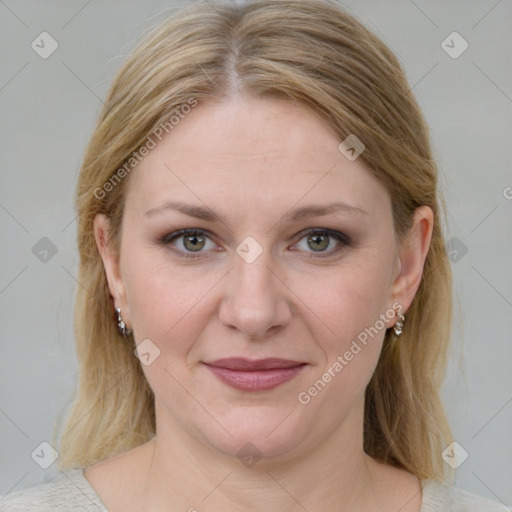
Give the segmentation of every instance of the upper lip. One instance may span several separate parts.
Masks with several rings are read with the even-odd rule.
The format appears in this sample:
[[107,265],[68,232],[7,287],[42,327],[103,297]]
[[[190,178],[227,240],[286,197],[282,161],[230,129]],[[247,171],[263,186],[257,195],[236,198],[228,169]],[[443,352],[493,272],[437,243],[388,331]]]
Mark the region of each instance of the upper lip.
[[299,361],[277,358],[269,358],[254,360],[243,358],[225,358],[212,361],[204,364],[212,366],[224,368],[237,371],[251,371],[262,370],[279,369],[296,367],[305,364]]

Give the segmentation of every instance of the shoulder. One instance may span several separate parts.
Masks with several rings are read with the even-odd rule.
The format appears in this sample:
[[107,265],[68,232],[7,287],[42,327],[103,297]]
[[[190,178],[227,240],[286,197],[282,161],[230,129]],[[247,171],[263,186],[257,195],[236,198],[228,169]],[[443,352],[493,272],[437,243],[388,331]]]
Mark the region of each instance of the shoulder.
[[422,480],[423,495],[421,512],[510,512],[511,509],[504,505],[472,493],[463,489],[453,486],[446,482],[440,482],[433,480]]
[[55,479],[51,482],[27,489],[14,492],[0,498],[0,512],[63,512],[71,509],[78,512],[108,512],[103,504],[85,478],[82,469],[74,469],[69,471],[59,473]]

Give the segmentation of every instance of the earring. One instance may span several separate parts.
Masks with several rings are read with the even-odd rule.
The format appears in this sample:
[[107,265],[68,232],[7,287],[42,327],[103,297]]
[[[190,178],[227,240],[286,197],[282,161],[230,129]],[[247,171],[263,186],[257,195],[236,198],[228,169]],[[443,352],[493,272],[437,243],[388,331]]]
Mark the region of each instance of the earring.
[[127,337],[131,334],[131,329],[127,329],[126,325],[122,319],[121,312],[120,308],[116,308],[115,311],[116,318],[118,330],[122,336]]
[[402,313],[402,309],[400,306],[396,314],[398,318],[393,328],[394,333],[397,337],[401,335],[402,333],[403,324],[405,320],[405,316]]

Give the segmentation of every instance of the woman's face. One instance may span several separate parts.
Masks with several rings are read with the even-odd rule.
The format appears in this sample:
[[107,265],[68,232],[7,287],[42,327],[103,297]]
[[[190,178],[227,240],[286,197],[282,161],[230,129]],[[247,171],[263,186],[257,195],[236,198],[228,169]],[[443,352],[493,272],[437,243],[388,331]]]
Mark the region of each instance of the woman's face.
[[[394,324],[393,303],[409,304],[402,291],[400,256],[394,233],[390,198],[384,186],[366,169],[360,159],[350,160],[338,149],[340,141],[323,121],[302,108],[279,100],[239,98],[198,105],[147,155],[130,177],[124,213],[119,261],[103,252],[110,289],[127,325],[133,328],[137,346],[141,344],[143,369],[156,398],[158,432],[176,431],[227,454],[236,454],[242,448],[266,456],[286,457],[303,453],[333,434],[362,436],[363,393],[377,363],[385,331]],[[98,216],[95,226],[99,246],[105,219]],[[177,233],[182,230],[199,231],[185,235]],[[239,360],[250,360],[245,368]]]

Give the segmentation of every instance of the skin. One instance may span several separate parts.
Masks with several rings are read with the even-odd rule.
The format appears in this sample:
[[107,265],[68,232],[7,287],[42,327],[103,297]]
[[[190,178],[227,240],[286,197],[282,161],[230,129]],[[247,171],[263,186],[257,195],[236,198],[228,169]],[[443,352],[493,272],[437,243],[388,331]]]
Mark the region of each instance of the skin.
[[[385,327],[306,405],[298,402],[298,393],[308,390],[351,345],[352,341],[398,301],[406,313],[419,285],[432,234],[433,212],[426,205],[416,209],[413,226],[402,244],[396,243],[389,193],[360,160],[350,161],[337,149],[340,141],[323,120],[299,106],[274,99],[238,97],[198,105],[151,151],[130,177],[122,229],[120,255],[111,249],[107,235],[108,219],[98,214],[93,227],[114,301],[138,343],[150,338],[161,354],[143,371],[156,396],[157,435],[150,442],[87,469],[85,476],[111,511],[152,510],[269,510],[385,510],[420,511],[422,489],[412,474],[376,462],[363,452],[364,391],[378,360],[386,328],[394,326],[396,318],[386,319]],[[308,363],[295,378],[268,392],[240,392],[219,381],[202,363],[223,357],[279,357]],[[292,222],[283,217],[287,212],[306,205],[319,205],[338,200],[362,209],[367,213],[342,211]],[[206,207],[220,214],[225,221],[204,221],[170,209],[145,214],[172,199]],[[182,237],[163,245],[161,237],[187,227],[206,231],[197,260],[178,255],[192,252]],[[329,236],[316,252],[315,240],[300,232],[308,228],[330,229],[349,235],[352,243],[345,245]],[[264,252],[250,264],[235,251],[248,235],[255,239]],[[249,441],[263,457],[248,468],[235,455]]]

